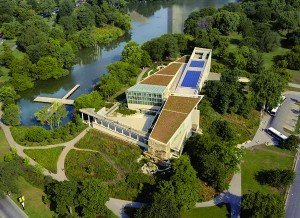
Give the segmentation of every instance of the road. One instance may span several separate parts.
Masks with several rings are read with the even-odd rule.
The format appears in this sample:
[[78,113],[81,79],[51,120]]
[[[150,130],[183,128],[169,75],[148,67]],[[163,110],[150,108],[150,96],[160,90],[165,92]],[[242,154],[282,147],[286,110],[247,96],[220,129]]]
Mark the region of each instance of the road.
[[298,159],[295,170],[296,172],[296,177],[293,184],[292,184],[288,197],[286,207],[286,218],[296,218],[300,217],[300,163],[299,159]]
[[299,92],[295,92],[289,91],[290,92],[286,92],[283,94],[287,97],[283,103],[279,108],[277,112],[275,117],[271,120],[270,126],[271,126],[277,130],[288,136],[290,135],[290,131],[294,131],[298,119],[299,113],[299,106],[295,104],[298,101],[300,101],[300,94]]
[[7,197],[6,197],[0,200],[0,217],[3,218],[28,218],[28,217],[13,201]]

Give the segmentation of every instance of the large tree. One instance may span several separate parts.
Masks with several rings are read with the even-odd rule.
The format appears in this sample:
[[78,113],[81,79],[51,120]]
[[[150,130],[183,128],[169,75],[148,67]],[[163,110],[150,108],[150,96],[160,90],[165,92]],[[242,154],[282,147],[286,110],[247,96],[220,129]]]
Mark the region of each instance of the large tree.
[[102,96],[96,91],[94,91],[88,94],[83,94],[76,98],[74,104],[74,105],[77,110],[83,108],[95,108],[95,109],[97,112],[100,108],[104,106],[104,102]]
[[226,11],[221,11],[213,15],[214,23],[214,27],[216,27],[221,33],[225,35],[229,35],[231,32],[236,31],[238,26],[239,26],[239,22],[240,18],[238,13]]
[[89,179],[91,180],[87,180],[83,181],[80,185],[78,197],[78,202],[82,217],[89,217],[106,216],[110,213],[108,209],[106,208],[105,204],[109,199],[108,186],[101,181],[96,179]]
[[51,183],[46,186],[46,193],[51,201],[54,207],[55,212],[60,215],[64,215],[69,214],[73,207],[74,209],[75,204],[74,200],[77,193],[78,187],[78,186],[77,182],[73,181],[65,181],[61,182],[55,182]]
[[4,109],[2,117],[3,123],[5,123],[7,125],[16,126],[20,124],[20,109],[18,105],[12,104],[8,104]]
[[19,188],[18,183],[18,178],[20,174],[21,174],[20,169],[14,162],[2,162],[1,160],[0,165],[0,198],[1,198],[8,192],[18,193]]
[[250,85],[254,93],[254,96],[258,105],[273,108],[277,106],[280,100],[281,94],[283,92],[284,88],[287,84],[287,81],[281,77],[280,76],[280,75],[275,72],[268,70],[269,71],[264,71],[259,74],[255,75]]

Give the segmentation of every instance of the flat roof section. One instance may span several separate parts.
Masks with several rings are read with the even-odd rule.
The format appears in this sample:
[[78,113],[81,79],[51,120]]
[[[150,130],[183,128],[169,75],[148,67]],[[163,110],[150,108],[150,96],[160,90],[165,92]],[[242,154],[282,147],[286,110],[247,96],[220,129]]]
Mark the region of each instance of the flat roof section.
[[149,138],[152,138],[163,143],[167,144],[168,142],[193,109],[197,106],[201,99],[201,97],[193,98],[189,97],[175,96],[170,96],[166,102],[151,133]]
[[173,78],[173,76],[161,75],[154,74],[152,75],[139,83],[144,84],[153,85],[162,86],[168,86],[171,81]]
[[183,65],[180,63],[171,63],[171,64],[160,70],[153,75],[170,75],[172,76],[176,74],[181,67]]
[[182,87],[186,87],[197,88],[197,86],[199,79],[201,75],[201,72],[199,71],[187,71],[187,72],[181,84]]
[[204,67],[205,61],[201,60],[200,61],[196,61],[192,60],[189,66],[189,67],[193,67],[202,68]]
[[165,86],[151,85],[141,84],[137,84],[133,86],[128,89],[127,88],[127,92],[138,92],[155,93],[159,93],[159,94],[163,93],[166,88]]
[[174,111],[182,113],[190,113],[196,105],[200,102],[201,98],[201,97],[194,98],[192,97],[174,96],[171,95],[166,102],[163,109],[164,110]]

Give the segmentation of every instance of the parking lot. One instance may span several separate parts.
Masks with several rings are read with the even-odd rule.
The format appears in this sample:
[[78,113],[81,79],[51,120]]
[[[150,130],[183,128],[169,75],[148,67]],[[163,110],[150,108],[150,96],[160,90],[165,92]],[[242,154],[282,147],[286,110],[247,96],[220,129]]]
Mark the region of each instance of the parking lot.
[[288,136],[293,132],[294,132],[298,118],[300,110],[300,108],[296,103],[297,101],[300,102],[300,93],[298,92],[287,92],[283,94],[287,97],[283,103],[279,108],[277,112],[275,117],[271,118],[270,123],[270,127],[272,127],[279,131],[285,135]]

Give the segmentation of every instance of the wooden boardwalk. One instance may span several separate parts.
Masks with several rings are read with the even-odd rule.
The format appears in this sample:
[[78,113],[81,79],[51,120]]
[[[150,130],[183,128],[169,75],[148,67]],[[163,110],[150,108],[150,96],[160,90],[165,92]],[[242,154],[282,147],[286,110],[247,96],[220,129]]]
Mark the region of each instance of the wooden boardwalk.
[[34,102],[51,103],[59,102],[59,103],[67,105],[72,105],[74,104],[74,100],[68,99],[67,98],[71,96],[80,86],[79,84],[75,85],[64,97],[60,98],[45,97],[39,96],[34,99]]
[[67,105],[72,105],[74,104],[74,100],[68,99],[53,98],[49,97],[43,97],[39,96],[35,98],[34,101],[37,102],[49,103],[53,103],[57,102]]
[[70,97],[80,86],[79,84],[75,85],[62,99],[66,99]]

